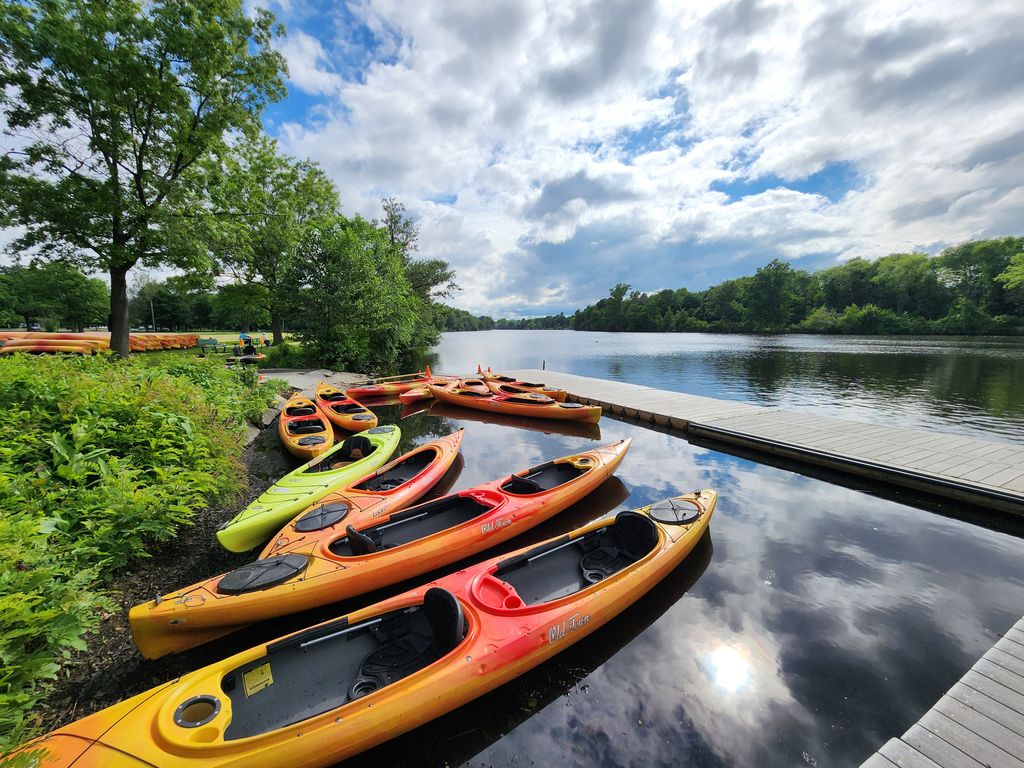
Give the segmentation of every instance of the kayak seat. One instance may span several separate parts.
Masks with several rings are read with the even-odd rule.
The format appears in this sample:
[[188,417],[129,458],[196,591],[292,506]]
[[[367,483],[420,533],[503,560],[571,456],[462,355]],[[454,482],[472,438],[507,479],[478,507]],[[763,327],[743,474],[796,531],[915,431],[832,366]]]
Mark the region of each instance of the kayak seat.
[[319,420],[313,420],[288,423],[287,427],[290,434],[300,435],[305,434],[313,434],[325,431],[323,422]]
[[339,557],[361,556],[400,546],[462,524],[491,511],[492,505],[482,503],[470,497],[455,494],[415,506],[394,514],[383,523],[357,532],[349,526],[348,535],[332,542],[329,546],[330,552]]
[[362,406],[355,403],[346,403],[338,405],[331,406],[333,411],[337,413],[360,413],[368,410]]
[[587,582],[592,584],[603,580],[642,558],[656,546],[658,541],[657,528],[648,517],[631,512],[623,512],[618,515],[614,525],[610,527],[611,539],[597,541],[592,549],[584,553],[580,560],[580,567]]
[[359,532],[350,524],[346,526],[346,533],[352,555],[362,555],[371,554],[377,551],[379,547],[379,543],[370,535]]
[[440,588],[434,587],[427,590],[424,596],[423,608],[434,635],[434,643],[441,656],[445,655],[461,643],[466,633],[466,622],[461,605],[456,597],[452,593]]
[[462,641],[466,632],[466,623],[460,603],[449,591],[434,587],[426,591],[420,612],[426,621],[427,633],[409,621],[397,621],[379,630],[377,635],[382,644],[366,656],[360,664],[358,677],[349,690],[348,696],[350,701],[357,699],[409,675],[446,655]]
[[577,467],[567,462],[548,462],[532,468],[520,474],[513,475],[500,487],[505,492],[518,495],[528,495],[554,489],[580,476],[590,469]]
[[432,449],[418,452],[404,461],[385,471],[381,472],[354,486],[355,490],[361,490],[375,492],[392,490],[423,472],[438,456],[438,451]]
[[367,457],[376,449],[373,443],[366,437],[362,435],[352,435],[344,440],[341,447],[333,458],[343,461],[353,461]]
[[327,401],[348,400],[347,396],[341,392],[333,392],[331,393],[318,395],[322,399]]
[[316,414],[317,409],[313,406],[294,406],[286,408],[286,415],[291,416],[304,416]]
[[535,605],[568,596],[599,582],[630,566],[654,549],[659,540],[657,525],[646,516],[631,512],[621,512],[613,523],[575,539],[557,540],[508,559],[498,565],[495,575],[508,584],[526,605]]

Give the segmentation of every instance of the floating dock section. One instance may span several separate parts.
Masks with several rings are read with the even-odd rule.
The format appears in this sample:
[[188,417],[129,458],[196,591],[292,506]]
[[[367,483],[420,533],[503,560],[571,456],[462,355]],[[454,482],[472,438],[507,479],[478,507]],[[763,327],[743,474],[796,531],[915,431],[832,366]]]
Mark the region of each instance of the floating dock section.
[[692,436],[851,474],[937,496],[1024,516],[1024,447],[955,434],[867,423],[661,390],[648,387],[545,370],[529,369],[503,372],[526,381],[537,381],[568,390],[571,401],[599,405],[608,413],[647,422]]
[[1003,636],[946,695],[899,738],[892,739],[866,761],[860,768],[1024,768],[1024,618]]

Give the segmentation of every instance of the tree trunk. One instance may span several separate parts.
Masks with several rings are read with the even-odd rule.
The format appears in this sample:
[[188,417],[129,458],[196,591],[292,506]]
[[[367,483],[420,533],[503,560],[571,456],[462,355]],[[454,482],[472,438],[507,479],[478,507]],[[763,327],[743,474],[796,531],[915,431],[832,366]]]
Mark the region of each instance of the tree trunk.
[[273,345],[278,345],[283,343],[283,318],[280,312],[272,310],[271,313],[271,324],[273,340]]
[[110,350],[121,357],[126,357],[130,354],[129,337],[129,309],[127,293],[127,281],[126,276],[130,266],[110,267],[110,317],[108,327],[110,331]]

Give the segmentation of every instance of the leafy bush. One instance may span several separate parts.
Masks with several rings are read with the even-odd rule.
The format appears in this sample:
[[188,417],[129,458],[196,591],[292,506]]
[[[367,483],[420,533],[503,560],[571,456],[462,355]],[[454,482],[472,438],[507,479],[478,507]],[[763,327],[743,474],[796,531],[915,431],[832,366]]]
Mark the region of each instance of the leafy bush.
[[0,752],[26,738],[35,724],[29,714],[72,653],[85,649],[85,633],[96,624],[98,609],[110,607],[102,591],[105,578],[134,559],[146,556],[149,544],[170,538],[200,508],[225,499],[238,490],[241,481],[244,420],[259,415],[273,398],[274,384],[258,385],[255,371],[229,371],[212,361],[172,359],[165,365],[146,365],[140,360],[121,361],[110,357],[34,357],[15,355],[0,359],[0,554]]
[[287,342],[269,347],[264,350],[266,358],[262,363],[261,367],[278,368],[307,368],[316,367],[318,360],[303,345]]

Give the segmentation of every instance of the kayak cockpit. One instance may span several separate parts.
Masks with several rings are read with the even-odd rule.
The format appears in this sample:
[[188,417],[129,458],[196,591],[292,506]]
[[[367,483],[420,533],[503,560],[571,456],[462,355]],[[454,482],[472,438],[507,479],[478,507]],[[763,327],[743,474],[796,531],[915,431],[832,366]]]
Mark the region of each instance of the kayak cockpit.
[[315,627],[267,646],[266,655],[231,671],[222,678],[221,687],[231,702],[231,720],[223,734],[226,741],[266,734],[343,706],[420,671],[445,656],[459,645],[466,635],[467,625],[461,604],[449,591],[432,587],[425,594],[422,604],[391,612],[351,625],[346,618]]
[[377,473],[354,486],[354,490],[369,492],[383,492],[395,489],[417,476],[429,467],[440,455],[440,451],[432,445],[423,450],[416,452],[389,469]]
[[493,571],[479,579],[472,589],[472,595],[482,606],[493,609],[513,609],[545,603],[571,595],[612,576],[646,556],[656,548],[660,540],[657,526],[648,516],[630,512],[621,512],[612,523],[575,538],[564,536],[498,563]]
[[303,473],[313,473],[337,470],[344,464],[354,462],[365,458],[377,450],[377,446],[368,438],[361,434],[355,434],[345,439],[340,448],[326,455],[319,460],[313,462],[303,469]]
[[379,552],[406,544],[463,524],[490,512],[502,502],[501,497],[495,494],[492,498],[483,493],[476,492],[471,495],[456,494],[415,506],[392,515],[386,522],[358,531],[350,525],[346,529],[347,535],[332,542],[329,547],[331,553],[339,557],[361,556]]
[[365,407],[354,402],[347,402],[345,403],[333,404],[329,406],[335,413],[344,414],[352,414],[363,413],[369,411]]
[[521,473],[512,475],[500,486],[504,492],[516,495],[530,495],[551,490],[572,481],[591,469],[597,464],[588,456],[583,456],[570,461],[550,461],[527,470]]

